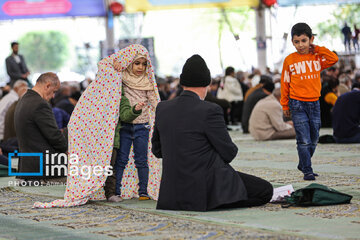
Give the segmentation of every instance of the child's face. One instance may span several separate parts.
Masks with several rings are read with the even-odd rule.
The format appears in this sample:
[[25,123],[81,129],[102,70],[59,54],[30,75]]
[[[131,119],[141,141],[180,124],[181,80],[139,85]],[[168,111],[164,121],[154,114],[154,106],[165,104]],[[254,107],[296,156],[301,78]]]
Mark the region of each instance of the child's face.
[[293,37],[292,42],[294,46],[299,54],[308,54],[309,52],[310,46],[313,42],[314,37],[312,36],[310,39],[307,35],[303,34],[299,36],[295,35]]
[[135,61],[132,65],[132,70],[133,74],[137,75],[135,76],[140,76],[144,74],[146,70],[147,64],[147,60],[144,58],[140,58],[136,60]]

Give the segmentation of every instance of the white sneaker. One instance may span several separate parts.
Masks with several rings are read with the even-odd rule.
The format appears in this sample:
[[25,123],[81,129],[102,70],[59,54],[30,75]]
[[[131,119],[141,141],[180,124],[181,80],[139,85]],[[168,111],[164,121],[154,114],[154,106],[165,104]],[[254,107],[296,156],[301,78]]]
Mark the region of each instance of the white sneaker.
[[119,196],[115,195],[114,195],[109,198],[108,199],[109,202],[120,202],[124,200]]

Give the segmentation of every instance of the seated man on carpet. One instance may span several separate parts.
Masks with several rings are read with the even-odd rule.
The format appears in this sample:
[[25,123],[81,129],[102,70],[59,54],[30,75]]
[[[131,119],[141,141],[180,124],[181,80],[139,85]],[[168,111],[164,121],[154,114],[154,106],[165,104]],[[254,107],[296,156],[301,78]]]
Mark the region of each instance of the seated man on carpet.
[[273,83],[271,78],[265,75],[262,75],[260,81],[262,85],[262,86],[251,93],[245,101],[244,104],[243,108],[241,124],[243,132],[245,134],[249,133],[249,121],[252,111],[255,106],[257,102],[271,94],[274,89],[274,83]]
[[333,122],[332,120],[333,132],[334,138],[337,143],[360,143],[360,83],[355,83],[351,92],[346,93],[340,96],[337,100],[333,109],[332,114]]
[[255,106],[251,114],[249,122],[249,130],[251,135],[257,140],[263,141],[264,140],[289,139],[295,139],[296,134],[293,125],[292,121],[285,122],[283,119],[283,114],[282,107],[280,103],[281,93],[280,88],[276,88],[273,93],[266,97],[260,100]]
[[163,158],[162,173],[157,209],[197,211],[205,211],[220,208],[233,208],[259,206],[269,202],[273,193],[273,186],[268,182],[258,177],[235,171],[229,163],[236,157],[238,149],[231,139],[227,131],[221,107],[213,103],[203,101],[207,93],[207,88],[211,80],[210,72],[204,60],[198,55],[194,55],[186,61],[182,71],[180,82],[184,89],[180,96],[168,101],[161,102],[157,105],[155,123],[152,141],[152,153],[159,158]]

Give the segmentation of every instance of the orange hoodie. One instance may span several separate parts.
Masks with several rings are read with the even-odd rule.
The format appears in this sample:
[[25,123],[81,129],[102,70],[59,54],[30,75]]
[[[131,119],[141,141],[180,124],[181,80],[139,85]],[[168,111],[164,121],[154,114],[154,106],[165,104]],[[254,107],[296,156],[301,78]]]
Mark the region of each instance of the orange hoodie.
[[288,103],[290,98],[302,101],[316,101],[319,99],[321,90],[321,83],[320,72],[325,69],[335,64],[339,60],[336,54],[324,47],[315,46],[314,50],[314,54],[300,54],[296,52],[289,55],[284,60],[281,79],[281,98],[280,102],[284,111],[289,109]]

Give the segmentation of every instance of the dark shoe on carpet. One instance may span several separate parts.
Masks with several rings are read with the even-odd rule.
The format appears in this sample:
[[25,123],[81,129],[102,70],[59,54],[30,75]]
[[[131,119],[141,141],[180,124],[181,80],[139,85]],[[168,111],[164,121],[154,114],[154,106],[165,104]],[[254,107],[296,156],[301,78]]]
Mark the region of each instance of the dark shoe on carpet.
[[151,199],[149,195],[147,194],[139,194],[139,200],[150,200]]
[[110,197],[107,199],[109,202],[120,202],[124,200],[120,197],[121,196],[116,195],[114,195]]
[[310,181],[316,180],[314,174],[310,173],[311,174],[305,174],[303,179],[305,180]]
[[[303,171],[302,170],[298,164],[297,168],[299,171]],[[320,176],[316,173],[313,173],[313,174],[315,177]]]

